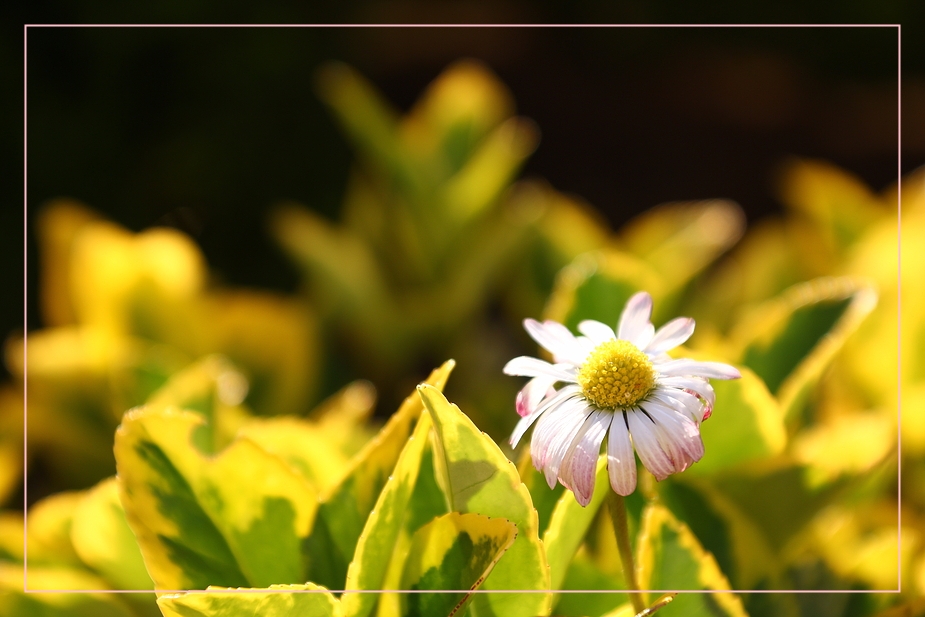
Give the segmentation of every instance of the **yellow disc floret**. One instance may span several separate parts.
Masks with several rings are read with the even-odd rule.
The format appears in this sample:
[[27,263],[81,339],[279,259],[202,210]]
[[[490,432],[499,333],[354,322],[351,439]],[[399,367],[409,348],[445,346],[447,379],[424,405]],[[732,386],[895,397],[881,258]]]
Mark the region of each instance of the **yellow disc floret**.
[[655,372],[649,358],[636,346],[626,340],[610,340],[601,344],[592,351],[579,369],[577,380],[586,398],[597,407],[604,409],[611,409],[632,406],[647,395],[655,384]]

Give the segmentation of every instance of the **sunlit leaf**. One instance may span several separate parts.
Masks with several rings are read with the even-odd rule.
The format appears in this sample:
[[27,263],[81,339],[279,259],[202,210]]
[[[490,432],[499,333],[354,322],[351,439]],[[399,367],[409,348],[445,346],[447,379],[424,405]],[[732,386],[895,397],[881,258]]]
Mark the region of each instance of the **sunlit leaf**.
[[578,323],[587,319],[593,319],[614,326],[628,299],[636,292],[645,289],[657,298],[663,286],[659,277],[647,263],[633,256],[612,249],[580,257],[560,273],[545,312],[545,318],[558,321],[576,332]]
[[210,454],[219,450],[230,442],[240,423],[245,419],[244,412],[234,409],[244,401],[248,387],[247,379],[222,356],[211,355],[191,364],[170,377],[167,382],[147,399],[146,406],[150,410],[181,409],[198,413],[206,422],[199,430],[197,445]]
[[[456,406],[449,403],[437,389],[421,385],[419,392],[429,413],[433,418],[435,433],[435,459],[438,480],[446,494],[452,511],[464,513],[469,512],[508,519],[517,526],[518,536],[513,545],[483,585],[483,589],[540,591],[549,589],[549,570],[538,534],[537,514],[514,466],[488,436],[480,432],[471,421]],[[508,616],[545,614],[550,610],[551,595],[547,593],[527,593],[520,595],[506,594],[477,594],[469,609],[473,615],[503,615]]]
[[539,137],[536,127],[528,121],[512,118],[504,123],[491,133],[460,169],[442,188],[441,198],[451,218],[464,221],[478,216],[497,200],[502,192],[513,179],[517,171],[536,147]]
[[691,278],[734,244],[743,234],[745,227],[745,217],[740,207],[735,202],[720,200],[695,202],[666,203],[647,210],[630,221],[620,229],[619,238],[629,252],[643,260],[664,278],[666,289],[676,290],[688,282]]
[[22,562],[24,554],[24,544],[23,540],[25,536],[24,519],[22,512],[4,511],[0,511],[0,561]]
[[424,173],[417,160],[410,156],[401,141],[398,128],[398,114],[366,79],[349,66],[339,63],[330,63],[319,72],[317,81],[319,95],[330,107],[364,160],[385,177],[399,185],[403,191],[417,197],[424,193]]
[[[517,528],[507,520],[474,514],[461,514],[453,512],[438,518],[416,531],[411,539],[401,578],[400,589],[418,591],[431,590],[437,593],[397,594],[391,597],[402,605],[400,614],[409,617],[423,617],[464,614],[473,596],[466,591],[480,586],[514,541]],[[445,593],[450,591],[462,591],[462,593]]]
[[109,478],[85,493],[73,512],[70,534],[75,551],[82,561],[108,581],[113,589],[153,589],[153,583],[147,572],[134,535],[128,525],[119,497],[115,478]]
[[130,525],[138,539],[146,565],[157,589],[202,589],[211,584],[249,585],[260,586],[304,580],[304,567],[300,546],[310,528],[316,509],[316,497],[308,484],[284,463],[245,439],[237,440],[216,456],[208,456],[201,450],[203,438],[201,417],[189,411],[137,409],[127,413],[116,435],[115,447],[121,498]]
[[569,564],[580,546],[594,518],[611,489],[606,464],[607,460],[606,456],[601,456],[598,461],[594,492],[590,503],[582,508],[570,491],[563,492],[553,511],[549,525],[542,537],[550,572],[550,589],[558,590],[564,580]]
[[283,460],[296,470],[320,493],[331,492],[343,479],[343,475],[347,469],[348,458],[341,450],[338,443],[340,435],[294,417],[269,418],[251,419],[239,429],[238,434],[252,441],[268,452]]
[[249,617],[253,616],[268,617],[341,617],[340,602],[322,587],[307,582],[307,584],[272,585],[267,588],[229,589],[218,587],[210,587],[207,593],[165,594],[158,599],[157,603],[165,617]]
[[[704,550],[686,524],[676,519],[665,507],[658,504],[650,504],[644,513],[641,534],[637,551],[639,563],[640,584],[644,589],[663,590],[721,591],[730,589],[729,582],[720,570],[713,556]],[[664,614],[692,615],[697,614],[722,615],[745,617],[746,613],[738,596],[731,593],[714,593],[702,594],[682,593],[675,598],[670,607],[664,610]]]
[[40,252],[41,282],[40,292],[42,313],[45,323],[49,326],[60,326],[76,324],[76,317],[71,294],[71,271],[69,265],[74,242],[83,227],[92,222],[99,220],[99,215],[80,203],[69,199],[56,199],[44,205],[37,215],[34,227]]
[[721,491],[717,489],[708,475],[701,479],[686,474],[679,481],[659,484],[659,497],[676,518],[682,520],[689,526],[701,545],[712,554],[721,570],[728,577],[734,589],[785,588],[790,585],[782,581],[780,574],[780,560],[763,532],[750,517],[739,508]]
[[836,498],[845,485],[845,479],[840,479],[821,485],[811,481],[805,466],[779,461],[775,464],[762,469],[746,469],[742,474],[719,474],[711,478],[709,485],[719,492],[740,512],[744,514],[761,533],[767,545],[777,552],[784,546],[790,537],[800,532],[813,517]]
[[24,402],[21,389],[9,384],[0,385],[0,505],[4,505],[24,479],[23,467],[24,463],[23,442]]
[[[369,514],[356,545],[356,551],[347,571],[345,589],[349,591],[378,590],[383,589],[388,569],[403,529],[405,511],[411,498],[420,468],[423,451],[427,445],[427,437],[432,425],[427,414],[421,416],[414,431],[402,449],[397,462],[387,478],[373,510]],[[378,600],[377,594],[347,593],[343,597],[344,614],[349,617],[365,617],[371,614]]]
[[[139,617],[123,598],[111,593],[91,593],[106,587],[105,582],[88,572],[64,567],[52,567],[30,566],[26,588],[31,591],[25,594],[22,564],[0,563],[0,615],[15,617]],[[87,590],[83,593],[39,593],[30,590]]]
[[789,222],[773,218],[765,218],[750,224],[746,234],[725,259],[721,260],[696,286],[686,299],[692,316],[709,316],[709,325],[725,332],[735,323],[743,307],[772,298],[805,278],[803,272],[803,264],[794,252],[790,241],[791,231]]
[[275,210],[271,223],[274,234],[283,246],[309,275],[314,288],[325,293],[314,295],[325,314],[335,314],[344,310],[350,315],[358,313],[363,306],[372,303],[380,307],[384,306],[388,294],[384,288],[379,266],[367,245],[350,231],[336,226],[306,208],[292,204],[286,204]]
[[[378,434],[370,440],[362,450],[351,459],[341,481],[330,490],[320,495],[321,500],[313,528],[304,549],[309,557],[309,579],[332,589],[343,589],[348,566],[354,557],[358,541],[372,509],[393,470],[423,408],[420,398],[413,393],[403,403]],[[454,361],[448,361],[430,374],[425,382],[440,388],[444,386],[454,365]],[[324,564],[316,568],[311,564]]]
[[756,308],[738,323],[731,336],[739,346],[741,363],[751,368],[780,400],[786,418],[791,421],[802,408],[811,389],[818,381],[823,371],[850,335],[876,304],[876,293],[869,287],[848,278],[822,278],[792,287],[781,296]]
[[[558,594],[552,615],[578,615],[590,617],[602,617],[614,611],[614,607],[623,604],[628,596],[619,591],[626,588],[622,576],[603,571],[583,548],[570,563],[560,588],[569,592]],[[580,593],[579,590],[597,590],[592,593]],[[619,558],[615,556],[616,562],[615,568],[619,570]],[[603,590],[611,590],[615,593],[599,593]],[[636,613],[631,611],[628,617],[633,617]]]
[[889,213],[888,207],[859,179],[832,165],[821,161],[799,160],[790,163],[783,171],[781,181],[781,197],[784,204],[812,227],[813,246],[803,247],[806,259],[822,262],[817,266],[820,272],[832,271],[832,267],[865,232],[872,223]]
[[721,471],[734,469],[747,462],[769,458],[783,451],[786,443],[786,434],[783,415],[779,403],[770,393],[764,383],[749,368],[741,367],[742,378],[735,380],[715,380],[712,385],[716,393],[716,404],[712,416],[700,426],[705,452],[704,457],[686,471],[686,475],[702,476]]
[[[884,414],[864,413],[851,413],[822,421],[804,429],[796,438],[793,445],[794,456],[797,460],[810,468],[808,473],[812,473],[811,481],[823,484],[828,482],[842,474],[863,474],[885,458],[895,448],[897,437],[895,420]],[[897,460],[894,454],[892,461]]]
[[204,322],[202,328],[208,335],[202,353],[219,352],[230,360],[244,375],[248,381],[247,406],[264,415],[298,414],[304,412],[306,403],[314,392],[316,377],[319,371],[319,352],[320,338],[315,317],[310,308],[294,300],[266,293],[236,291],[215,293],[204,296],[200,302]]
[[[125,350],[122,341],[99,329],[68,327],[40,331],[28,336],[28,380],[29,422],[28,435],[31,454],[41,453],[43,461],[50,469],[52,478],[67,486],[84,486],[113,474],[114,466],[111,451],[111,436],[119,420],[107,402],[108,366]],[[6,365],[17,380],[24,378],[23,340],[10,338],[5,348]],[[77,459],[82,464],[73,465]],[[22,406],[18,415],[22,418]]]
[[529,445],[520,446],[520,453],[517,465],[521,480],[531,496],[531,501],[537,511],[539,524],[538,532],[541,536],[545,534],[550,524],[553,513],[558,504],[560,499],[567,491],[561,483],[557,483],[555,487],[550,489],[545,479],[545,475],[533,466]]
[[196,341],[199,334],[190,319],[190,302],[202,289],[206,275],[205,262],[197,246],[185,235],[173,229],[156,228],[134,235],[111,222],[97,222],[84,226],[75,240],[70,262],[72,290],[78,323],[97,326],[117,333],[130,334],[161,341]]
[[71,527],[75,509],[82,499],[83,493],[76,491],[68,491],[52,495],[38,502],[29,509],[27,524],[28,532],[27,539],[27,552],[30,563],[39,564],[82,566],[71,540]]
[[457,171],[487,134],[513,113],[514,103],[510,92],[487,67],[474,60],[461,60],[447,67],[428,87],[402,122],[401,133],[404,143],[420,158],[437,159],[445,165],[441,171],[447,176]]
[[799,553],[807,559],[821,555],[826,561],[827,566],[844,579],[861,582],[868,588],[887,591],[901,588],[899,576],[912,570],[915,543],[921,539],[921,527],[904,519],[902,528],[898,527],[897,504],[884,502],[830,507],[821,512],[813,521],[810,528],[810,538]]

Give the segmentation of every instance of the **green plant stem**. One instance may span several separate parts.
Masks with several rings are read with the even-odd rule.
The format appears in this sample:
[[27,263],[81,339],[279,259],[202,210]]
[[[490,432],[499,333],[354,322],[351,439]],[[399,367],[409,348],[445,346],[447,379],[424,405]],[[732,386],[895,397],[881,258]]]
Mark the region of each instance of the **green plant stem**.
[[[608,503],[619,553],[621,560],[626,584],[628,589],[635,590],[639,589],[629,536],[627,513],[623,496],[611,491],[609,495]],[[635,612],[640,613],[646,609],[646,602],[643,594],[629,592],[629,597]]]

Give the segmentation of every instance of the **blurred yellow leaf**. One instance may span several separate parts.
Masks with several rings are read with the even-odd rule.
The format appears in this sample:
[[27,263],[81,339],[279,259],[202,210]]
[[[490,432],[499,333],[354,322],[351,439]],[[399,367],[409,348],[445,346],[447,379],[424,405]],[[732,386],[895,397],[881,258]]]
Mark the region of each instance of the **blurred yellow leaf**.
[[84,493],[74,509],[70,532],[72,544],[81,561],[104,578],[111,589],[153,589],[153,583],[145,568],[144,562],[134,535],[128,525],[119,497],[115,478],[109,478]]
[[74,511],[84,495],[80,492],[72,491],[58,493],[39,501],[29,509],[27,524],[27,553],[30,564],[42,565],[46,564],[58,566],[71,565],[80,566],[81,562],[71,541],[71,528]]
[[880,462],[894,449],[896,442],[896,423],[883,414],[865,413],[853,413],[839,416],[807,427],[795,437],[792,448],[796,460],[808,466],[817,483],[827,483],[842,474],[863,474]]
[[618,235],[618,245],[642,259],[661,276],[668,289],[675,291],[739,240],[745,229],[745,217],[740,207],[735,202],[720,200],[711,201],[666,203],[647,210],[624,225]]
[[172,341],[196,340],[197,332],[185,318],[189,312],[189,302],[202,288],[206,275],[206,266],[198,248],[188,237],[177,231],[164,228],[154,228],[135,235],[110,222],[97,222],[84,226],[74,241],[70,275],[76,315],[80,323],[97,326],[117,334],[134,334],[157,340]]
[[62,326],[77,324],[77,317],[73,303],[70,263],[75,240],[83,228],[90,223],[100,220],[100,216],[79,202],[67,199],[56,199],[44,205],[37,215],[35,223],[35,231],[40,252],[41,284],[40,290],[42,314],[47,326]]

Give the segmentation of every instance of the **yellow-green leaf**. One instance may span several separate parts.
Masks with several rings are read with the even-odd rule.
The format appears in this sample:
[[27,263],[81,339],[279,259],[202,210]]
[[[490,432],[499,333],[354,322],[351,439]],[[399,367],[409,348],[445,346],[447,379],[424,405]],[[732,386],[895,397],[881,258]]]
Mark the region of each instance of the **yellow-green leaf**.
[[71,527],[75,509],[83,497],[81,492],[69,491],[52,495],[43,499],[30,508],[27,519],[27,550],[29,561],[34,564],[65,565],[82,565],[71,541]]
[[[0,615],[14,617],[138,617],[138,613],[132,610],[124,599],[115,594],[90,592],[106,588],[105,582],[88,572],[64,567],[29,566],[27,586],[29,593],[24,592],[23,568],[21,564],[0,563]],[[41,593],[33,590],[87,590],[83,593]]]
[[117,484],[114,477],[103,481],[83,495],[73,512],[70,534],[75,551],[82,561],[108,581],[113,589],[137,590],[144,589],[153,589],[153,583],[145,568],[144,562],[134,535],[128,525],[122,505],[119,500]]
[[230,360],[244,375],[248,381],[247,405],[261,415],[297,414],[303,412],[306,404],[313,393],[319,370],[319,353],[320,339],[316,316],[306,303],[278,295],[248,291],[225,292],[206,295],[201,301],[204,346],[199,353],[219,352]]
[[556,590],[560,589],[570,563],[581,545],[588,530],[606,496],[611,489],[606,464],[607,460],[606,456],[601,456],[598,461],[594,492],[590,503],[585,507],[580,506],[571,491],[565,491],[559,499],[553,511],[550,523],[543,537],[550,573],[550,589]]
[[740,363],[749,367],[765,381],[769,390],[779,398],[788,422],[800,411],[810,391],[849,335],[857,329],[861,322],[874,308],[877,298],[876,292],[868,286],[852,279],[824,277],[791,287],[779,297],[757,307],[737,324],[730,337],[740,347]]
[[309,617],[338,617],[342,615],[339,601],[322,587],[307,582],[307,584],[275,585],[259,589],[227,589],[219,587],[210,587],[206,593],[165,594],[156,601],[165,617]]
[[247,395],[248,385],[246,378],[222,356],[211,355],[191,364],[170,377],[165,384],[150,396],[144,405],[150,410],[181,409],[198,413],[206,421],[197,434],[197,445],[210,454],[219,450],[230,442],[240,423],[245,419],[244,412],[237,409]]
[[435,431],[435,461],[438,479],[447,496],[451,511],[465,513],[469,512],[508,519],[517,526],[518,536],[513,545],[482,586],[487,590],[521,590],[537,592],[520,594],[476,594],[469,611],[475,616],[500,615],[511,617],[546,614],[551,607],[549,570],[542,544],[539,539],[537,514],[515,467],[488,436],[481,432],[455,405],[451,405],[439,391],[429,386],[420,386],[419,392],[427,410],[433,418]]
[[700,428],[705,450],[703,458],[687,470],[686,474],[698,476],[736,468],[745,463],[768,458],[782,452],[787,440],[783,414],[778,402],[770,393],[762,380],[746,367],[741,367],[742,378],[735,380],[715,380],[712,384],[716,394],[716,404],[712,415]]
[[867,230],[869,226],[882,217],[895,212],[895,204],[886,204],[857,178],[830,164],[820,161],[801,160],[788,163],[782,174],[781,199],[801,219],[811,226],[813,245],[804,247],[805,257],[817,262],[820,271],[830,270],[845,253]]
[[305,481],[281,461],[245,439],[237,440],[217,456],[206,456],[196,446],[204,422],[194,413],[169,409],[154,411],[141,408],[128,412],[116,434],[115,446],[121,499],[156,589],[202,589],[211,584],[264,586],[274,583],[291,583],[305,580],[300,545],[310,529],[317,505],[316,496]]
[[530,122],[517,118],[511,118],[494,130],[478,147],[460,170],[443,185],[441,197],[452,221],[465,221],[477,217],[494,204],[530,154],[534,151],[539,140],[538,129]]
[[[416,393],[408,397],[377,435],[371,439],[361,451],[350,460],[347,470],[338,484],[320,496],[321,501],[313,528],[304,548],[309,560],[309,579],[332,589],[344,589],[348,565],[354,557],[358,541],[368,517],[396,464],[416,421],[424,407]],[[440,388],[444,386],[455,363],[451,360],[432,372],[425,382]],[[315,563],[325,565],[314,568]]]
[[[678,520],[662,505],[656,503],[648,506],[643,515],[642,527],[637,549],[639,573],[639,583],[643,589],[662,590],[719,591],[731,589],[728,580],[720,570],[712,554],[704,550],[686,524]],[[665,613],[683,615],[705,614],[735,617],[747,617],[740,598],[732,593],[716,593],[704,594],[682,593],[677,596]]]
[[662,276],[668,288],[673,291],[678,289],[730,247],[741,237],[745,229],[745,215],[735,202],[720,200],[710,201],[666,203],[647,210],[630,221],[621,228],[620,238],[629,252],[643,260]]
[[[614,326],[627,300],[638,290],[647,290],[657,298],[664,286],[658,274],[644,261],[632,255],[614,250],[607,250],[581,256],[560,272],[545,312],[545,317],[560,322],[575,331],[579,322],[590,318]],[[661,307],[657,301],[656,308]]]
[[[400,590],[433,591],[437,593],[389,594],[389,598],[400,603],[400,614],[406,617],[430,617],[463,615],[473,596],[468,591],[479,587],[516,538],[516,527],[507,520],[475,514],[461,514],[453,512],[438,518],[416,531],[412,537],[401,577]],[[451,591],[460,591],[463,593],[446,593]]]
[[[423,414],[401,452],[393,470],[387,478],[373,510],[369,514],[357,543],[355,553],[347,572],[345,590],[352,591],[379,590],[383,588],[391,561],[401,534],[407,507],[413,493],[428,435],[431,428],[431,421],[427,415]],[[368,617],[379,599],[376,594],[346,593],[343,597],[344,614],[349,617]]]

